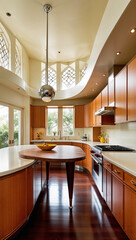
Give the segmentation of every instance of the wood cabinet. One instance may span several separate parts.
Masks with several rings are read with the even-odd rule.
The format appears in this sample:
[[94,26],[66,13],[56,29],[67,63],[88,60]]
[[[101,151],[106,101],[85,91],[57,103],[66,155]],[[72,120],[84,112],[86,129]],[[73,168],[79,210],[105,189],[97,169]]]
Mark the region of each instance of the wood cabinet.
[[34,193],[33,184],[33,180],[34,176],[33,178],[34,170],[34,165],[28,168],[27,169],[27,215],[28,217],[31,213],[33,209],[34,205],[33,199]]
[[135,208],[136,202],[136,178],[127,173],[125,173],[125,178],[124,180],[126,184],[124,186],[124,229],[126,233],[131,240],[135,240],[136,238],[136,206]]
[[0,205],[2,206],[0,210],[0,239],[2,239],[7,236],[15,230],[17,230],[25,221],[27,217],[27,184],[26,171],[24,170],[19,172],[3,177],[0,178]]
[[112,177],[111,172],[111,164],[109,162],[104,159],[103,162],[103,196],[109,208],[111,209],[111,181]]
[[30,123],[32,128],[45,128],[45,107],[43,106],[32,106],[31,104],[30,109]]
[[111,73],[108,79],[108,85],[109,99],[109,106],[115,106],[115,88],[114,75],[115,74]]
[[91,113],[91,103],[87,104],[85,104],[84,107],[84,126],[85,128],[90,127],[91,127],[91,116],[92,118]]
[[[102,97],[101,93],[96,97],[95,102],[95,112],[99,110],[100,108],[101,110],[102,104],[102,98],[100,97]],[[103,117],[99,116],[95,116],[95,124],[96,126],[100,126],[101,124],[101,118]]]
[[112,212],[115,217],[122,228],[123,228],[123,182],[118,178],[114,175],[112,175]]
[[[75,128],[84,128],[84,105],[77,105],[79,106],[75,106]],[[87,116],[85,117],[88,117],[88,115],[86,112]]]
[[91,147],[89,145],[85,144],[83,144],[82,148],[83,150],[86,154],[86,158],[87,159],[83,160],[83,167],[84,167],[89,170],[89,171],[92,175],[92,159],[90,155],[90,153]]
[[136,119],[136,56],[128,65],[128,121],[135,121]]
[[116,76],[115,81],[115,112],[115,122],[118,123],[126,122],[127,120],[127,67],[126,67]]
[[102,91],[101,105],[103,107],[108,106],[109,103],[108,98],[108,86],[106,86]]

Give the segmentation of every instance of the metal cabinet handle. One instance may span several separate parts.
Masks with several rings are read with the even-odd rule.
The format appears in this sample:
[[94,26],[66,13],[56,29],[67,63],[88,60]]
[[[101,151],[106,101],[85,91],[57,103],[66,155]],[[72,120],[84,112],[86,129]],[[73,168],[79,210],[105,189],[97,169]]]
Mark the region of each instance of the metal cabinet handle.
[[120,174],[120,172],[116,170],[114,170],[114,172]]
[[134,185],[135,186],[136,186],[136,182],[135,184],[131,179],[130,183]]

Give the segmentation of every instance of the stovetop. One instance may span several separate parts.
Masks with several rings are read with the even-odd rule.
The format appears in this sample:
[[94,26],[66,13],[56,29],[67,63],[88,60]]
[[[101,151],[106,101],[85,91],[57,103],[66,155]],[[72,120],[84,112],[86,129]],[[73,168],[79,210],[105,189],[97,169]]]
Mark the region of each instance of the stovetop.
[[99,150],[102,151],[136,151],[133,149],[129,148],[118,145],[95,145],[94,147]]

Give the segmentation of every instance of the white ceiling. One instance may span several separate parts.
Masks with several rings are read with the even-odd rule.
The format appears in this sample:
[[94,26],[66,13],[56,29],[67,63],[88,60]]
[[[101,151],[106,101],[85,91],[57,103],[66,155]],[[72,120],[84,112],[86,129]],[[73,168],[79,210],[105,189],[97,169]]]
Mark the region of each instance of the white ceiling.
[[[18,39],[23,45],[27,51],[29,56],[36,59],[43,61],[45,60],[45,49],[46,27],[46,14],[43,10],[43,5],[47,3],[51,4],[53,8],[52,12],[49,13],[49,61],[56,62],[65,62],[83,58],[85,57],[89,57],[101,19],[108,1],[108,0],[48,0],[0,0],[0,19]],[[6,16],[6,12],[11,12],[11,17]],[[62,52],[59,55],[58,51]]]

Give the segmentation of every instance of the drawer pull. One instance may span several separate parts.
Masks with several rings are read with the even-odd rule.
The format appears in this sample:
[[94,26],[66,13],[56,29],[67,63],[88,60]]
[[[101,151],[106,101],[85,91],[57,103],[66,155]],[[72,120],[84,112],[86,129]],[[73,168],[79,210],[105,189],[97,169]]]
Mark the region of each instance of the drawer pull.
[[116,170],[114,170],[115,173],[120,174],[120,172]]
[[130,183],[135,186],[136,186],[136,182],[135,184],[131,179]]
[[110,164],[108,163],[105,164],[108,166],[110,166]]

